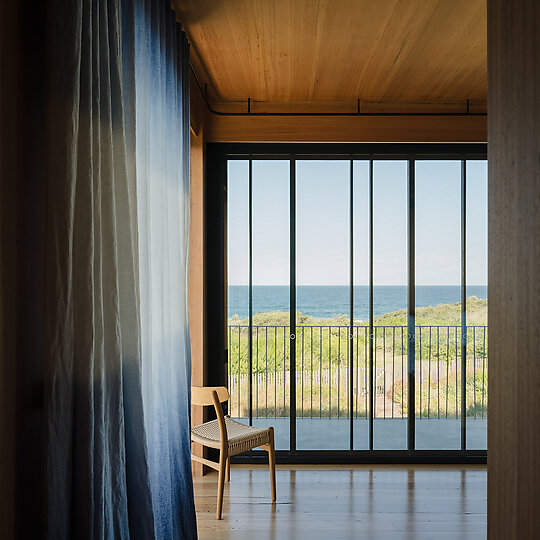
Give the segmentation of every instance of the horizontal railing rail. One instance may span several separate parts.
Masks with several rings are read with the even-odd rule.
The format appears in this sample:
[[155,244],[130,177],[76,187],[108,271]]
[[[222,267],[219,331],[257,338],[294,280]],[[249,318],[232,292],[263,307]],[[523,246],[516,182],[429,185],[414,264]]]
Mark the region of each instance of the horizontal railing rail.
[[[367,418],[369,413],[370,372],[369,341],[373,340],[374,398],[373,418],[407,418],[408,326],[374,325],[371,338],[368,326],[354,326],[352,334],[350,326],[296,326],[296,335],[292,336],[288,325],[252,325],[252,368],[250,374],[248,325],[228,325],[228,384],[230,393],[229,414],[235,417],[248,417],[250,405],[249,387],[251,378],[253,417],[289,417],[291,368],[290,339],[296,339],[296,414],[298,418],[348,418],[351,410],[354,418]],[[457,418],[461,416],[461,342],[461,325],[417,325],[415,329],[415,402],[416,417],[435,418]],[[467,418],[487,418],[487,371],[488,367],[487,344],[487,326],[467,326],[467,354],[465,364],[465,397]]]

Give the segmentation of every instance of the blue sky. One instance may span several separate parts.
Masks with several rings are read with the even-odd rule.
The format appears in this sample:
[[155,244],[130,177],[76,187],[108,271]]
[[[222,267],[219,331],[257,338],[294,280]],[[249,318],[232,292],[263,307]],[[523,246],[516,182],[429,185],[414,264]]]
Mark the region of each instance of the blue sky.
[[[297,265],[297,285],[348,285],[349,278],[349,161],[311,161],[297,161],[296,177]],[[416,161],[416,281],[417,285],[458,285],[460,281],[460,220],[461,202],[459,161]],[[253,161],[253,284],[258,285],[287,285],[289,281],[289,161]],[[405,285],[407,280],[407,161],[374,161],[374,285]],[[487,162],[470,160],[467,164],[467,281],[469,285],[485,285],[487,281]],[[228,165],[228,280],[230,285],[244,285],[248,283],[248,161],[230,161]],[[355,161],[353,165],[354,179],[354,271],[355,285],[368,284],[368,161]]]

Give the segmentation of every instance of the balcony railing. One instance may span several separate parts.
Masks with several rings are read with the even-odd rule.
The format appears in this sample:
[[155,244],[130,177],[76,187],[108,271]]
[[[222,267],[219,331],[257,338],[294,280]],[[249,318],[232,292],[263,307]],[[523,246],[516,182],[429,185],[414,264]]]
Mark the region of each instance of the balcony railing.
[[[352,399],[352,411],[355,418],[369,417],[369,326],[355,326],[351,337],[349,326],[296,326],[296,417],[319,417],[334,418],[349,417]],[[249,355],[249,325],[229,325],[228,330],[229,364],[228,381],[230,393],[229,412],[233,417],[249,417],[249,390],[251,377],[253,417],[289,417],[291,363],[290,352],[290,330],[288,326],[252,326],[252,365],[250,374]],[[457,418],[461,416],[461,326],[415,326],[415,409],[417,417],[436,418]],[[408,331],[406,326],[374,326],[373,332],[374,418],[407,418]],[[467,326],[466,387],[466,417],[481,418],[487,417],[487,326]],[[352,396],[350,389],[352,369]]]

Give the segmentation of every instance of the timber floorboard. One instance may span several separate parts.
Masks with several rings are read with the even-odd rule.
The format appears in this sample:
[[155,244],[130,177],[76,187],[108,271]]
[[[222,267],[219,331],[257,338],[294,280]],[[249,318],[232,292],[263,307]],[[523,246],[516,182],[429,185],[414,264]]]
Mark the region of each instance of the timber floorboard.
[[300,466],[278,465],[276,469],[277,491],[277,504],[271,504],[269,473],[266,466],[231,465],[231,483],[225,485],[222,521],[215,520],[217,485],[217,475],[213,472],[194,480],[199,540],[229,539],[242,540],[278,539],[283,540],[354,539],[363,538],[375,540],[416,539],[420,540],[479,539],[486,538],[486,505],[487,473],[485,466],[407,465],[374,466],[370,465]]

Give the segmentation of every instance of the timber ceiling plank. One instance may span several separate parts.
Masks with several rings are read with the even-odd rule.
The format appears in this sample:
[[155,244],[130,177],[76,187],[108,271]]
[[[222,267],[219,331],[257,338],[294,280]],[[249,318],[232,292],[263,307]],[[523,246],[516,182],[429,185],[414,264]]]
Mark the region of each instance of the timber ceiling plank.
[[343,102],[357,100],[418,102],[427,101],[458,102],[468,100],[485,101],[487,89],[486,0],[173,0],[174,4],[194,50],[194,67],[208,85],[212,101],[239,102],[248,99],[273,102]]

